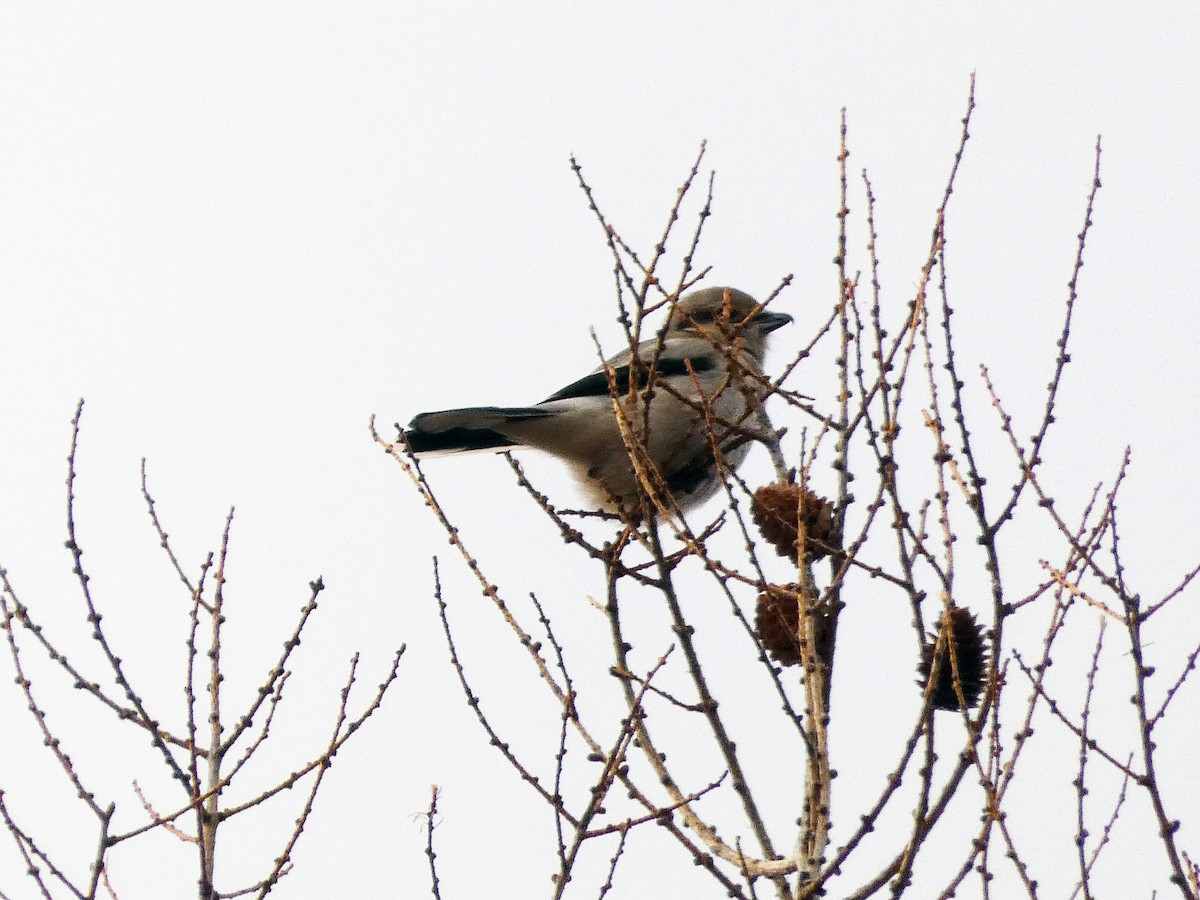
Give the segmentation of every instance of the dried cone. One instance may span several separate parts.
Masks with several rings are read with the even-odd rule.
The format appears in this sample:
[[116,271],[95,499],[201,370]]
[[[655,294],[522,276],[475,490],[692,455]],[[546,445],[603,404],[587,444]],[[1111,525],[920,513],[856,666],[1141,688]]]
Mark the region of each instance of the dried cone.
[[[988,660],[988,646],[982,628],[968,609],[951,605],[944,613],[937,631],[932,632],[923,650],[923,659],[918,668],[921,675],[919,682],[923,687],[927,685],[933,666],[934,655],[937,650],[937,669],[936,682],[932,688],[931,703],[935,709],[958,711],[960,706],[955,686],[954,669],[951,659],[951,643],[954,647],[962,693],[968,709],[977,705],[984,685]],[[953,638],[938,644],[939,633],[948,615]]]
[[756,615],[756,629],[760,641],[771,657],[782,666],[795,666],[802,660],[798,638],[800,597],[797,588],[770,586],[767,591],[758,597]]
[[[799,665],[802,659],[799,635],[801,594],[798,585],[773,586],[758,597],[756,613],[756,630],[760,641],[772,659],[785,667]],[[818,609],[812,616],[813,641],[817,660],[827,666],[831,655],[832,621],[825,611]]]
[[835,531],[832,503],[793,483],[779,482],[762,487],[754,493],[752,501],[752,517],[764,539],[774,546],[780,555],[796,561],[798,557],[798,521],[804,523],[807,537],[806,552],[810,559],[819,559],[840,546],[840,537]]

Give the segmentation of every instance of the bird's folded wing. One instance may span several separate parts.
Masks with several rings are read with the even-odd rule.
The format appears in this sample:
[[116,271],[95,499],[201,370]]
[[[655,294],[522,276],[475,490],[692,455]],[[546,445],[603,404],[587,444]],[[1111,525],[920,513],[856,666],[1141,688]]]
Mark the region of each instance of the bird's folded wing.
[[[607,373],[601,369],[561,389],[546,399],[543,403],[560,400],[586,397],[605,396],[610,395],[610,385]],[[695,358],[669,358],[665,356],[659,358],[656,368],[657,377],[687,376],[690,370],[699,373],[710,371],[717,363],[711,356],[702,356]],[[632,366],[623,365],[612,368],[613,381],[618,395],[628,393],[630,386]],[[638,369],[636,375],[638,388],[644,386],[646,374],[644,365]]]

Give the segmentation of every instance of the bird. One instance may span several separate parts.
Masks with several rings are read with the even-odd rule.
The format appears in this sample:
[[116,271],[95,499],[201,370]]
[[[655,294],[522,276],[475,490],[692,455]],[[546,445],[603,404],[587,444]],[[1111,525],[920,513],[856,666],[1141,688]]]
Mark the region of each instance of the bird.
[[[759,381],[769,333],[792,321],[791,315],[767,310],[749,294],[730,287],[708,287],[690,293],[675,301],[661,335],[611,357],[592,372],[533,405],[512,407],[483,406],[425,412],[414,416],[401,437],[416,458],[481,451],[502,452],[524,447],[540,449],[569,464],[593,508],[629,514],[694,510],[717,491],[723,481],[713,448],[715,442],[727,467],[736,468],[751,449],[744,420],[766,392]],[[645,505],[650,485],[654,487],[659,502]]]

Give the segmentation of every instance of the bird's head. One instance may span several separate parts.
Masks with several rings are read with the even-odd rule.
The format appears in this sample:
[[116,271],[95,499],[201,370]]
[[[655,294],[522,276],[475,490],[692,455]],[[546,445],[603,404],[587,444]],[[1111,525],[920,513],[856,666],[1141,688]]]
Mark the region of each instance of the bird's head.
[[740,337],[745,350],[761,360],[764,352],[767,334],[792,321],[791,315],[766,310],[748,293],[729,287],[710,287],[695,291],[681,298],[674,308],[668,332],[691,332],[717,346],[723,346]]

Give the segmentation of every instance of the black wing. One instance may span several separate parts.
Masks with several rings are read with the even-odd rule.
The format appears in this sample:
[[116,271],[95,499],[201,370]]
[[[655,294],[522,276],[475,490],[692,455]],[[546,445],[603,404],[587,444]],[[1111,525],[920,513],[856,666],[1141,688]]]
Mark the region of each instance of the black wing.
[[[559,400],[610,395],[608,376],[603,370],[584,377],[558,391],[546,399],[543,403]],[[657,365],[657,377],[684,376],[688,374],[690,364],[691,370],[698,374],[711,370],[716,364],[712,357],[702,357],[694,360],[687,358],[660,358]],[[621,394],[629,392],[631,374],[631,366],[625,365],[613,369],[613,376],[617,393]],[[638,388],[644,387],[646,374],[644,366],[638,368],[636,375]]]

